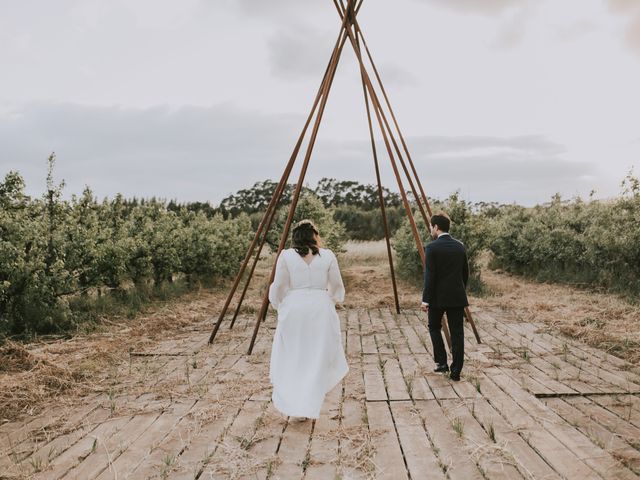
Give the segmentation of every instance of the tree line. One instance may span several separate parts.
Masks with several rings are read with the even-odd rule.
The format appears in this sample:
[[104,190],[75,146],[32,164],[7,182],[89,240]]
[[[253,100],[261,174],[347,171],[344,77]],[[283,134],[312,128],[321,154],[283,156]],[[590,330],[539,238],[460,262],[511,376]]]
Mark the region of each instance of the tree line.
[[[620,196],[605,200],[576,198],[563,200],[559,194],[554,195],[549,202],[532,207],[481,202],[472,203],[462,200],[457,193],[442,201],[434,201],[434,210],[444,210],[452,219],[451,233],[465,244],[469,256],[472,291],[483,292],[486,287],[481,283],[479,260],[482,252],[488,252],[488,267],[527,277],[537,281],[564,283],[584,288],[595,289],[622,294],[634,303],[640,299],[640,181],[631,171],[622,182]],[[394,242],[398,260],[398,270],[416,283],[420,281],[422,268],[409,223],[405,221],[395,235]],[[423,237],[428,240],[428,232],[416,211],[416,218]]]
[[135,309],[151,297],[183,291],[201,282],[210,282],[227,277],[235,273],[252,237],[252,230],[248,216],[240,215],[233,219],[225,219],[220,213],[169,204],[161,200],[127,200],[120,195],[99,202],[89,188],[67,201],[62,198],[64,183],[55,183],[53,176],[55,157],[50,156],[46,192],[41,198],[31,198],[25,194],[25,182],[17,172],[9,172],[0,184],[0,335],[27,335],[35,333],[57,333],[71,330],[98,316],[101,308],[111,308],[113,300]]
[[[322,178],[314,188],[304,186],[301,190],[301,198],[314,198],[321,202],[324,207],[330,211],[334,220],[344,226],[346,239],[355,240],[378,240],[384,237],[377,186],[353,181]],[[232,218],[242,213],[249,215],[253,225],[257,226],[278,184],[270,179],[255,183],[252,187],[241,190],[223,199],[218,210],[227,218]],[[383,187],[383,194],[389,227],[393,234],[400,226],[405,214],[399,194]],[[287,209],[290,204],[295,185],[289,183],[284,189],[279,209]]]
[[[89,187],[67,200],[63,199],[64,182],[55,183],[54,174],[55,156],[50,156],[45,193],[37,199],[25,195],[25,182],[18,172],[9,172],[0,183],[0,336],[67,332],[91,323],[118,305],[131,315],[150,299],[179,294],[203,283],[209,285],[234,276],[277,185],[268,179],[223,199],[217,207],[207,202],[180,203],[175,200],[125,198],[121,195],[98,201]],[[630,173],[625,179],[620,197],[606,201],[574,199],[567,201],[555,196],[550,202],[530,208],[520,206],[467,202],[457,192],[442,200],[432,199],[433,211],[445,210],[452,218],[452,234],[466,244],[471,270],[471,289],[482,292],[479,260],[482,252],[490,252],[490,266],[544,281],[557,281],[621,292],[637,300],[640,290],[640,181]],[[340,252],[346,240],[377,240],[383,238],[377,186],[326,178],[312,188],[304,186],[294,219],[311,218],[316,222],[328,247]],[[399,193],[383,190],[399,274],[419,285],[423,270]],[[277,248],[295,185],[287,185],[266,242],[273,249]],[[424,242],[429,241],[428,231],[418,212],[414,214]]]

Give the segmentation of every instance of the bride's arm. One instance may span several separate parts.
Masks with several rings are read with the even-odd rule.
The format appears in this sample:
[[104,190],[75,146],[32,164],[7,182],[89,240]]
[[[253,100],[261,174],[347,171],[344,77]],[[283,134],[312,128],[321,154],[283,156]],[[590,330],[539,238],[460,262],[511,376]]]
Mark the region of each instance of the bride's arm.
[[281,252],[278,258],[276,265],[276,270],[274,280],[269,289],[269,301],[277,311],[280,304],[288,290],[290,285],[290,278],[288,269],[284,257]]
[[335,303],[340,303],[344,301],[345,291],[343,282],[336,257],[332,252],[332,258],[329,270],[328,281],[328,290],[329,294]]

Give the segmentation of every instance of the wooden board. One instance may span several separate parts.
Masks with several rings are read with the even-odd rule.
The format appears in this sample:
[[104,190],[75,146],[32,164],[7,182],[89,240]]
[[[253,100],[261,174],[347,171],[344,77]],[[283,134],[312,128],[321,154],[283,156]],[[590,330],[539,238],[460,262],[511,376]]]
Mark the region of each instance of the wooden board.
[[542,332],[536,324],[516,323],[499,312],[477,310],[476,321],[485,342],[479,346],[465,324],[465,365],[461,382],[452,382],[445,375],[433,373],[432,345],[423,313],[407,309],[399,315],[387,308],[365,310],[343,310],[339,312],[343,342],[350,368],[348,376],[326,397],[319,420],[294,423],[273,408],[268,377],[270,352],[276,318],[270,313],[251,356],[245,356],[254,316],[242,315],[233,331],[223,327],[213,347],[206,344],[207,329],[188,329],[145,350],[154,355],[133,357],[132,361],[113,366],[116,397],[99,392],[72,408],[52,405],[49,413],[2,425],[0,435],[13,450],[2,444],[0,463],[4,475],[41,479],[80,478],[105,480],[113,478],[231,478],[250,480],[350,478],[521,479],[625,479],[640,478],[640,395],[633,393],[638,376],[623,362],[576,342]]

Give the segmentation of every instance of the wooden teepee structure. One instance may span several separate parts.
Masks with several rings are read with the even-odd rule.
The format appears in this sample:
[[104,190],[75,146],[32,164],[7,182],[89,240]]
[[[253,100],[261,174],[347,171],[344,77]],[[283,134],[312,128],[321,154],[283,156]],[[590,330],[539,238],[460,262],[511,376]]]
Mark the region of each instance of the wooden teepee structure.
[[[278,256],[286,243],[327,101],[344,45],[348,41],[353,48],[359,64],[377,182],[379,202],[383,223],[396,311],[400,312],[390,239],[390,234],[386,215],[372,115],[372,110],[379,129],[394,173],[404,206],[423,265],[425,264],[425,252],[407,195],[403,176],[406,180],[424,222],[429,226],[432,211],[379,74],[356,17],[364,0],[341,0],[332,0],[342,21],[338,37],[311,110],[285,169],[261,221],[209,339],[209,343],[213,342],[227,311],[251,260],[253,259],[230,326],[232,328],[238,315],[276,213],[277,208],[310,127],[311,129],[303,161],[277,251]],[[269,301],[266,291],[256,321],[248,352],[251,354],[260,325],[266,317]],[[466,308],[466,319],[470,324],[478,342],[481,342],[470,312]],[[443,328],[447,342],[451,346],[447,324],[443,321]],[[365,64],[365,55],[373,74],[373,81]],[[275,271],[275,261],[268,282],[273,282]]]

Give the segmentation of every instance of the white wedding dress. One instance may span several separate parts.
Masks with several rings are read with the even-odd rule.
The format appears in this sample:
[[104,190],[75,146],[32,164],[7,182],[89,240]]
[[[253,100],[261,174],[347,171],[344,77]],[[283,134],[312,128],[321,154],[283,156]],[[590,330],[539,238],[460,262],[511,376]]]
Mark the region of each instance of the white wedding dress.
[[285,415],[299,417],[318,418],[326,393],[333,389],[349,371],[342,345],[340,323],[334,304],[343,301],[345,292],[336,257],[332,251],[322,248],[309,264],[293,249],[282,250],[277,262],[275,278],[269,289],[269,300],[278,313],[278,320],[271,353],[270,378],[273,388],[272,398],[274,406]]

